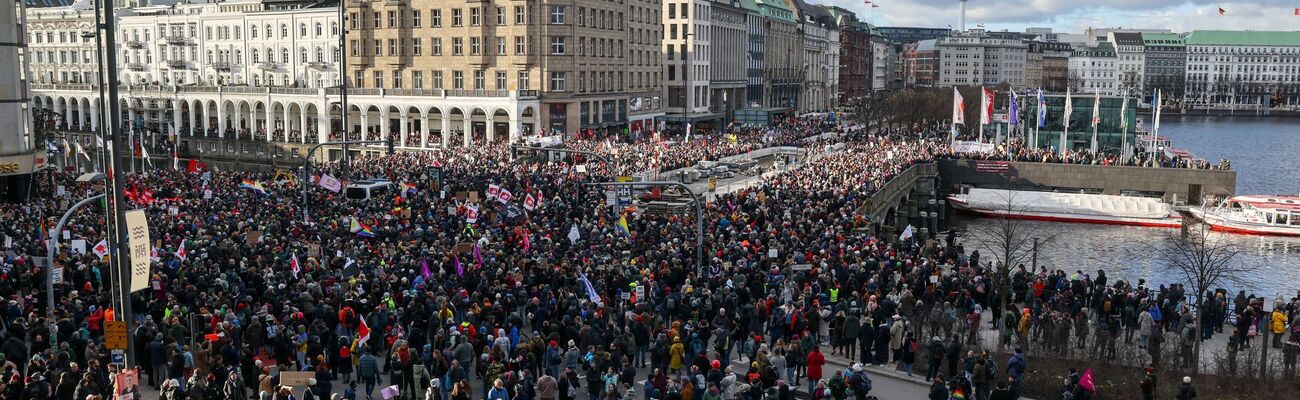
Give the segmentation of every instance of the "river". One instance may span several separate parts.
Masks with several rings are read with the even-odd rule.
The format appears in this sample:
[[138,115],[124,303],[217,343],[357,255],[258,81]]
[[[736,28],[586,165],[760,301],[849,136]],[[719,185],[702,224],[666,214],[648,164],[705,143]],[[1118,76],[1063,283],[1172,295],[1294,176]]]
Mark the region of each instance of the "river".
[[[1300,189],[1300,163],[1290,157],[1300,154],[1300,119],[1287,118],[1231,117],[1176,117],[1162,120],[1161,135],[1170,137],[1174,147],[1186,149],[1215,164],[1221,158],[1229,159],[1237,172],[1237,194],[1296,194]],[[1023,221],[1041,232],[1043,237],[1055,236],[1055,241],[1040,245],[1039,265],[1072,273],[1078,269],[1093,275],[1099,269],[1105,269],[1110,279],[1146,280],[1150,286],[1185,282],[1179,271],[1170,267],[1155,250],[1167,244],[1164,237],[1171,232],[1167,229]],[[1212,233],[1237,247],[1240,252],[1235,262],[1255,269],[1251,275],[1242,277],[1244,285],[1223,284],[1235,294],[1238,289],[1270,298],[1279,293],[1289,298],[1300,292],[1300,239]],[[979,249],[983,260],[993,260],[988,239],[964,235],[959,238],[968,251]],[[958,216],[953,225],[960,230],[987,228],[994,222]]]

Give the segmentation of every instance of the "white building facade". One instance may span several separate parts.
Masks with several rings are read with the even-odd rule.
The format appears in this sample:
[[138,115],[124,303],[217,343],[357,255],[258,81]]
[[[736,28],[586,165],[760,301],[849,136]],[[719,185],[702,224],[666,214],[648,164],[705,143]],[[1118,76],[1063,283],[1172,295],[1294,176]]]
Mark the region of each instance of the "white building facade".
[[[293,143],[315,143],[343,139],[344,125],[340,91],[338,10],[334,7],[269,10],[255,0],[231,2],[153,6],[118,10],[117,29],[121,116],[125,128],[164,133],[174,130],[186,135]],[[539,95],[533,90],[485,91],[430,89],[353,88],[347,90],[347,138],[355,140],[387,140],[392,132],[397,147],[410,148],[470,146],[473,141],[515,140],[523,132],[536,132],[540,124]],[[41,61],[33,61],[32,107],[50,109],[64,116],[67,129],[99,131],[102,125],[94,61],[86,62],[86,52],[94,49],[93,42],[71,42],[72,34],[93,28],[93,11],[76,9],[75,5],[64,10],[28,11],[34,22],[30,39],[41,37]],[[70,63],[76,50],[79,63]],[[70,39],[59,41],[60,32]]]
[[1282,106],[1293,107],[1300,106],[1300,32],[1240,31],[1194,31],[1186,37],[1186,91],[1184,100],[1190,107],[1255,109]]
[[939,65],[940,69],[939,86],[994,85],[1006,83],[1015,88],[1023,88],[1026,84],[1026,71],[1028,64],[1028,46],[1023,40],[983,36],[982,30],[972,30],[961,35],[938,39],[936,44],[940,52]]

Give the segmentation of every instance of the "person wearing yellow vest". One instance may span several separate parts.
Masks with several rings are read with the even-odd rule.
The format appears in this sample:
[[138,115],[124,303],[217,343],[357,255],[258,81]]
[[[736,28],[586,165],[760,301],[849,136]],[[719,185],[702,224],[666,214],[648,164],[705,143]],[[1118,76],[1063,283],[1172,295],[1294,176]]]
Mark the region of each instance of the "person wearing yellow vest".
[[829,289],[829,295],[830,301],[833,305],[834,304],[838,302],[839,291],[839,287],[834,287]]

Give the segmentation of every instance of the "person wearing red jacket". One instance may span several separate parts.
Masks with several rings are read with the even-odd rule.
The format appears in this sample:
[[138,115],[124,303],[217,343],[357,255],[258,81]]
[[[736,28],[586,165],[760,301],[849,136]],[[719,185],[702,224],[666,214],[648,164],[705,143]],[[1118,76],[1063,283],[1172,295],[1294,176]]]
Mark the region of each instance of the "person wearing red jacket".
[[807,368],[806,375],[808,379],[809,393],[813,393],[816,387],[818,381],[820,381],[822,377],[822,367],[825,363],[825,357],[820,351],[819,346],[815,345],[809,353],[806,359],[806,364]]

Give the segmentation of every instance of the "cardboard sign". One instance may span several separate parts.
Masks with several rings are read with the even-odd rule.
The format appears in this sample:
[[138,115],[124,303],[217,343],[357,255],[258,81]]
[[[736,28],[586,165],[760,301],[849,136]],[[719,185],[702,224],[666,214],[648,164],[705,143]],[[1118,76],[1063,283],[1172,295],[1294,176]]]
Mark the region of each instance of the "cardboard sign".
[[207,200],[211,200],[213,196],[213,191],[209,189],[205,189],[207,190],[204,190],[203,199]]
[[70,252],[74,254],[85,254],[87,250],[87,244],[86,240],[82,239],[75,239],[71,241]]
[[59,283],[63,282],[64,268],[62,267],[56,267],[51,269],[51,280],[55,283]]
[[321,257],[321,250],[320,245],[310,244],[306,247],[308,247],[308,257]]
[[480,201],[480,197],[479,192],[475,191],[474,191],[468,193],[468,200],[471,202],[475,203],[479,203]]
[[804,271],[811,270],[812,266],[812,264],[796,264],[791,267],[792,272],[793,271]]
[[125,321],[105,321],[105,337],[104,341],[106,349],[115,350],[125,350],[127,347],[127,327]]
[[455,199],[458,201],[464,202],[464,201],[468,200],[468,192],[462,191],[458,191],[456,192],[455,193]]
[[315,377],[315,372],[309,371],[304,371],[300,372],[296,371],[284,371],[279,374],[281,385],[293,387],[303,387],[309,385],[309,381]]
[[71,232],[68,230],[63,230],[62,233],[62,239],[65,240],[70,240],[71,238]]
[[250,231],[245,234],[246,243],[262,243],[262,231]]
[[769,259],[770,258],[777,258],[778,256],[778,250],[774,248],[770,248],[772,249],[769,249],[767,254]]
[[472,252],[473,248],[473,244],[468,242],[463,243],[458,243],[453,249],[453,254],[462,254],[468,252]]

